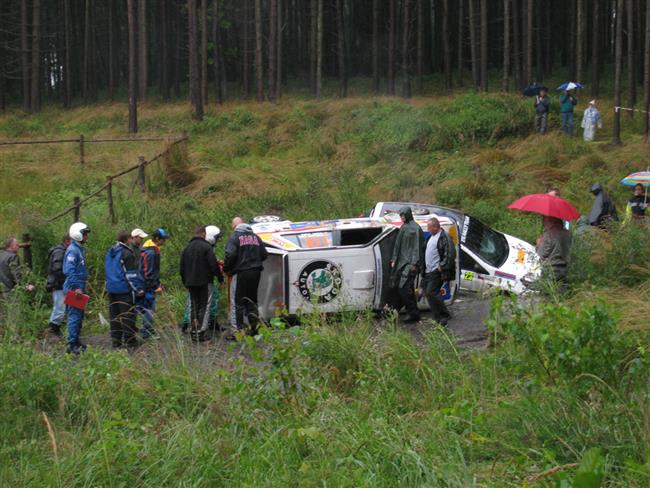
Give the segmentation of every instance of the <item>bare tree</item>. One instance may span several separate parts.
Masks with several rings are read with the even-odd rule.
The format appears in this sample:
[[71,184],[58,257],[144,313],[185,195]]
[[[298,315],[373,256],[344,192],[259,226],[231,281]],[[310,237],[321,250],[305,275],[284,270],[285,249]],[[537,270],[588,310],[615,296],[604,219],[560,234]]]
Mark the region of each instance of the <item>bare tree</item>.
[[208,0],[201,0],[200,11],[201,41],[200,53],[201,51],[200,62],[201,67],[200,74],[200,84],[202,101],[204,105],[208,105],[208,39],[207,16],[207,6]]
[[615,63],[614,98],[615,112],[613,126],[613,135],[612,144],[617,145],[621,144],[620,131],[620,123],[621,89],[623,46],[622,34],[623,24],[623,4],[626,0],[617,0],[615,23]]
[[345,38],[344,15],[344,0],[336,0],[337,39],[337,52],[339,76],[340,85],[339,92],[339,97],[347,97],[348,86],[346,66],[345,49]]
[[201,121],[204,115],[203,104],[201,93],[198,53],[198,38],[197,0],[188,0],[187,7],[188,11],[189,55],[189,70],[190,96],[191,102],[194,108],[194,119]]
[[458,0],[458,14],[457,53],[457,66],[458,86],[463,87],[464,85],[463,70],[464,72],[464,59],[463,54],[464,42],[463,44],[464,36],[464,6],[465,0]]
[[322,71],[323,49],[323,0],[317,0],[317,34],[316,57],[316,97],[320,98],[322,94]]
[[[629,108],[634,108],[636,101],[636,73],[635,50],[634,40],[635,32],[635,17],[634,0],[627,0],[626,10],[627,16],[627,73],[628,95],[627,104]],[[628,111],[630,118],[634,115],[634,111]]]
[[250,36],[249,31],[250,18],[249,13],[249,0],[242,0],[241,5],[243,12],[243,19],[242,54],[242,80],[244,93],[245,97],[250,96],[250,80],[249,76],[250,70],[249,41]]
[[648,132],[650,132],[650,2],[646,2],[645,13],[645,45],[643,65],[643,108],[645,112],[643,115],[643,140],[647,145],[648,139]]
[[519,2],[525,0],[512,0],[513,39],[513,47],[514,69],[514,76],[516,88],[520,88],[524,83],[522,73],[522,42],[520,18],[518,11]]
[[72,91],[72,86],[71,79],[72,75],[71,56],[71,25],[70,0],[64,0],[64,35],[65,51],[63,61],[63,73],[65,86],[64,91],[63,104],[65,108],[69,108],[71,105]]
[[510,59],[511,55],[510,42],[510,0],[504,0],[503,3],[504,16],[503,20],[504,24],[503,56],[503,66],[502,89],[504,92],[509,90]]
[[27,0],[21,0],[21,30],[20,34],[21,40],[21,65],[22,81],[23,109],[25,111],[30,111],[30,79],[28,32],[28,19]]
[[136,23],[135,0],[127,0],[128,37],[128,83],[129,105],[128,129],[129,133],[138,133],[137,108],[137,91],[136,82],[137,64],[136,41]]
[[406,98],[411,98],[410,67],[409,59],[410,29],[410,0],[404,0],[403,9],[403,17],[402,60],[402,95]]
[[33,0],[32,9],[33,9],[32,30],[31,68],[31,82],[30,111],[35,112],[40,111],[40,96],[41,74],[41,51],[40,47],[41,39],[41,5],[40,0]]
[[139,0],[138,9],[138,70],[139,68],[138,77],[138,97],[140,101],[145,101],[147,96],[148,78],[147,42],[147,0]]
[[268,48],[268,95],[269,101],[274,102],[276,101],[276,96],[275,91],[277,59],[276,60],[277,40],[276,36],[277,20],[277,0],[270,0],[269,5],[269,25]]
[[309,19],[310,33],[309,37],[310,45],[309,43],[310,63],[310,88],[313,94],[316,95],[316,80],[317,58],[317,39],[318,35],[317,22],[317,17],[318,11],[317,4],[317,0],[310,0]]
[[220,19],[219,0],[213,0],[213,7],[212,31],[213,53],[213,61],[214,77],[216,98],[218,104],[222,104],[224,100],[223,86],[222,81],[222,71],[223,67],[221,61],[222,52],[223,47],[221,42],[220,29],[219,25]]
[[284,55],[284,51],[283,47],[284,43],[284,21],[283,8],[286,4],[283,5],[283,0],[277,0],[277,49],[276,47],[277,54],[275,91],[276,99],[280,99],[281,95],[283,79],[283,69],[284,63],[283,59]]
[[424,27],[423,10],[423,0],[417,0],[416,8],[417,24],[417,56],[416,54],[417,62],[417,68],[418,90],[421,94],[423,90],[423,42]]
[[[115,49],[114,45],[115,17],[115,0],[108,0],[109,3],[108,8],[108,31],[107,35],[108,39],[108,66],[109,70],[108,89],[108,95],[111,102],[114,98],[115,80]],[[166,36],[162,36],[165,40]]]
[[262,46],[262,29],[261,6],[261,0],[255,0],[255,61],[256,83],[257,102],[263,102],[264,98],[263,71]]
[[533,59],[533,0],[527,0],[526,17],[526,55],[525,78],[525,83],[529,83],[532,81],[533,71],[532,72]]
[[389,34],[388,57],[387,77],[388,79],[388,91],[390,95],[395,95],[395,77],[396,39],[397,23],[396,4],[396,0],[389,0]]
[[475,0],[469,0],[469,18],[470,40],[470,47],[471,59],[472,73],[474,88],[478,89],[480,84],[479,77],[478,58],[476,38],[476,23]]
[[591,96],[595,98],[599,93],[600,67],[600,53],[601,49],[600,34],[600,8],[601,0],[593,0],[592,44],[592,53],[591,66],[592,70],[591,81]]
[[488,33],[487,10],[487,0],[480,0],[481,28],[481,91],[488,92],[488,74],[487,70],[488,62]]
[[577,25],[576,34],[576,81],[583,82],[584,56],[585,32],[586,25],[585,18],[585,11],[584,0],[576,0],[577,7],[576,12],[576,21]]
[[449,36],[449,5],[448,0],[443,0],[442,4],[443,6],[442,30],[443,50],[444,77],[445,81],[445,88],[450,89],[452,88],[451,58],[451,54]]
[[374,92],[378,94],[380,87],[379,58],[379,0],[373,0],[372,7],[372,66],[373,88]]

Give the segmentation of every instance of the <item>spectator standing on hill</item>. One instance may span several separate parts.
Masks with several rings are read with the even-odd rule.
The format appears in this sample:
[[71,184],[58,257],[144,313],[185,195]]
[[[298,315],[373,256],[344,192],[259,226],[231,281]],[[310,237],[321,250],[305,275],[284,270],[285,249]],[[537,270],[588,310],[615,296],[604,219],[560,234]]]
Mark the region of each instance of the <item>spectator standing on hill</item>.
[[[75,295],[80,296],[84,293],[88,277],[88,271],[86,263],[86,255],[85,244],[88,240],[90,230],[88,226],[81,222],[77,222],[71,225],[68,233],[71,239],[71,243],[66,249],[64,257],[63,270],[65,277],[63,288],[64,295],[71,290]],[[68,335],[67,340],[68,345],[67,350],[68,353],[77,354],[86,350],[86,345],[80,341],[80,337],[84,315],[84,310],[67,305],[66,309],[67,319],[67,331]]]
[[223,282],[223,276],[217,262],[212,245],[206,241],[206,226],[200,226],[195,229],[195,234],[182,252],[180,264],[180,273],[183,285],[187,288],[190,295],[191,305],[190,337],[196,341],[204,341],[209,339],[209,312],[211,294],[209,285],[213,284],[215,276]]
[[390,263],[391,268],[389,283],[391,290],[391,308],[398,310],[403,306],[407,309],[408,316],[405,322],[414,322],[420,320],[420,316],[414,290],[415,277],[422,272],[424,265],[424,235],[419,225],[414,221],[411,208],[406,206],[400,209],[399,213],[402,223],[395,242]]
[[446,326],[451,315],[447,308],[441,295],[441,290],[444,282],[452,280],[455,273],[455,248],[449,236],[442,228],[437,218],[431,218],[427,223],[427,228],[430,234],[430,238],[427,242],[425,252],[425,268],[422,273],[424,294],[428,302],[435,321]]
[[548,115],[550,108],[550,99],[548,96],[545,87],[539,90],[539,94],[535,97],[535,101],[534,105],[535,109],[535,130],[541,134],[545,134],[547,129],[547,123]]
[[131,231],[131,241],[130,245],[133,250],[135,258],[140,262],[140,257],[142,250],[142,243],[149,235],[139,228],[136,228]]
[[564,228],[562,220],[554,217],[544,216],[543,219],[544,232],[537,242],[537,252],[541,258],[544,271],[550,279],[554,281],[560,294],[565,294],[567,287],[567,275],[570,253],[571,235],[569,231]]
[[[15,237],[10,237],[4,241],[2,251],[0,251],[0,320],[4,315],[3,309],[9,305],[12,290],[18,285],[22,278],[20,259],[18,255],[19,243]],[[28,284],[24,288],[30,292],[34,290],[33,284]]]
[[615,204],[609,196],[605,192],[600,183],[596,183],[591,187],[591,192],[595,197],[589,216],[589,224],[598,227],[605,227],[611,220],[618,220],[618,216]]
[[583,135],[584,140],[588,142],[595,140],[597,129],[603,128],[602,118],[600,113],[596,106],[596,101],[592,99],[589,103],[589,107],[584,112],[581,126],[584,130]]
[[263,267],[263,262],[267,257],[267,252],[264,243],[253,231],[250,225],[244,223],[240,217],[235,217],[232,222],[233,233],[226,244],[224,264],[224,271],[232,277],[230,285],[230,324],[233,332],[244,328],[244,317],[248,320],[251,335],[256,335],[259,321],[258,300],[258,289]]
[[144,296],[143,281],[139,269],[139,263],[132,245],[132,236],[126,231],[122,231],[118,234],[116,243],[109,249],[105,257],[105,266],[106,286],[109,300],[110,334],[113,348],[135,348],[138,344],[136,336],[136,312],[135,307],[136,299],[140,299]]
[[640,184],[635,184],[633,191],[633,196],[628,201],[626,211],[625,221],[636,220],[634,221],[644,222],[646,217],[646,212],[648,205],[644,187]]
[[573,89],[565,92],[560,96],[560,108],[562,124],[562,129],[565,134],[569,136],[573,136],[574,122],[574,107],[578,102],[577,98],[573,94]]
[[163,228],[158,228],[152,233],[152,238],[144,243],[140,256],[140,268],[142,273],[144,284],[144,295],[140,303],[140,308],[143,318],[143,326],[140,332],[143,339],[154,338],[160,338],[153,326],[153,318],[156,308],[156,294],[161,292],[160,271],[160,249],[166,242],[169,237],[169,233]]
[[67,249],[71,241],[70,237],[67,233],[63,238],[62,243],[52,247],[48,252],[48,260],[47,273],[46,290],[52,293],[52,298],[53,306],[49,321],[49,327],[52,334],[58,337],[61,337],[61,326],[65,317],[65,309],[63,287],[65,280],[65,276],[63,272],[64,256]]

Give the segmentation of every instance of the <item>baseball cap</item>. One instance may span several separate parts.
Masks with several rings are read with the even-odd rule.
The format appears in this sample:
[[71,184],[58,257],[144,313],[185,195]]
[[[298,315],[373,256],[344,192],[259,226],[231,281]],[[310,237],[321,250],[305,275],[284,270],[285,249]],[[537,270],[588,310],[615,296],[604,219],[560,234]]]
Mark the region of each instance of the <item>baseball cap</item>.
[[136,228],[131,232],[131,236],[133,237],[137,237],[144,238],[148,237],[148,234],[143,231],[142,229]]

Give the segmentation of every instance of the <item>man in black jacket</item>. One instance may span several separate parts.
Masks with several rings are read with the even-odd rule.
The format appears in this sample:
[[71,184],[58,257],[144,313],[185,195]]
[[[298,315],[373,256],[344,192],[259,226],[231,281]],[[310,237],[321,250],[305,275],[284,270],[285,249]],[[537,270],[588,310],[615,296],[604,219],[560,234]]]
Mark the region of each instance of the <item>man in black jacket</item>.
[[223,275],[219,267],[211,244],[206,241],[206,226],[200,226],[195,229],[195,235],[182,252],[180,266],[180,273],[183,284],[189,291],[191,303],[191,316],[190,335],[193,340],[202,341],[209,339],[209,310],[211,295],[210,286],[216,276],[223,283]]
[[248,318],[251,335],[257,334],[257,325],[259,321],[258,303],[258,288],[263,267],[263,262],[267,257],[267,251],[262,241],[253,231],[250,225],[244,223],[240,217],[235,217],[232,222],[234,232],[229,239],[226,246],[225,255],[224,271],[232,277],[230,288],[230,325],[235,330],[241,330],[244,325],[244,315]]
[[65,276],[63,273],[63,263],[65,251],[70,243],[70,238],[67,233],[63,238],[62,243],[51,248],[48,252],[48,262],[47,273],[46,290],[52,293],[52,298],[53,306],[49,321],[49,327],[52,334],[61,338],[61,325],[65,316],[65,309],[63,287],[65,280]]
[[425,253],[425,268],[423,274],[423,289],[435,321],[445,326],[451,316],[440,293],[443,283],[454,279],[456,266],[455,257],[455,249],[448,235],[441,227],[437,218],[431,218],[427,223],[427,229],[431,235],[427,243]]

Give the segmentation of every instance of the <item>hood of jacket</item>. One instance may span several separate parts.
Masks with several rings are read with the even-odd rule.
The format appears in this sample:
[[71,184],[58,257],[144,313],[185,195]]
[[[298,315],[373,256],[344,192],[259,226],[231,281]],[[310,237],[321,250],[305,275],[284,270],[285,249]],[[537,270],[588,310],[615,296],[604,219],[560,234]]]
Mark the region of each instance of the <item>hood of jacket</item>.
[[235,227],[235,232],[250,233],[254,232],[253,231],[252,227],[248,224],[244,223],[237,225],[236,229]]
[[143,249],[148,248],[155,248],[158,252],[160,248],[154,243],[152,239],[148,239],[143,245]]
[[406,224],[407,223],[413,221],[413,217],[412,210],[409,206],[405,206],[401,208],[400,207],[399,214],[400,216],[404,215],[405,219]]

